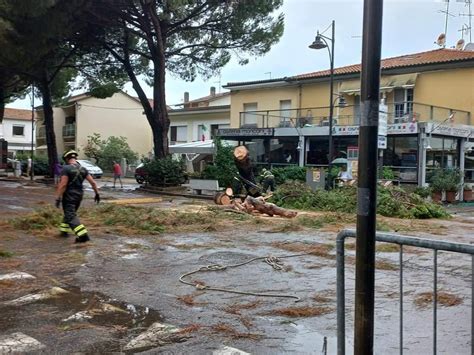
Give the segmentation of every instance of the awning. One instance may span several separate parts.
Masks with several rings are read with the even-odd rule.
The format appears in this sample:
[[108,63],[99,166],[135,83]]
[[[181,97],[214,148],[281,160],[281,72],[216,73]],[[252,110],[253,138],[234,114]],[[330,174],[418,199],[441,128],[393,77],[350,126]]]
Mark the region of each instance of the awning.
[[[172,154],[215,154],[216,149],[213,140],[207,140],[203,141],[199,141],[184,143],[177,144],[169,146],[169,152]],[[222,141],[222,144],[228,146],[232,144],[226,141]]]
[[[417,78],[418,73],[413,73],[411,74],[396,75],[386,76],[382,76],[380,82],[380,92],[391,92],[395,88],[409,88],[414,86]],[[360,80],[342,81],[339,92],[348,95],[360,95]]]

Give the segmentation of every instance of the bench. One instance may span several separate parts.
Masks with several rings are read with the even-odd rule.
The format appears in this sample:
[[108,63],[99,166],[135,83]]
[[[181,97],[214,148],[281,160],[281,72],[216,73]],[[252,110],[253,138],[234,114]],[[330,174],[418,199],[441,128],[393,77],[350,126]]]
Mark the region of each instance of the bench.
[[189,179],[189,184],[182,185],[194,190],[196,194],[201,195],[203,190],[211,192],[213,195],[216,191],[220,191],[221,189],[219,186],[218,180],[193,179]]

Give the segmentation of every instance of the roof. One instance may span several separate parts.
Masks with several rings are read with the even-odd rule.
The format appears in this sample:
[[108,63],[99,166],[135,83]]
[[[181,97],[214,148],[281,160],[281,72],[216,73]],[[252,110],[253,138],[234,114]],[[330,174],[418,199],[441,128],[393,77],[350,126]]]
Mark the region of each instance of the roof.
[[[32,111],[30,110],[23,109],[5,108],[4,117],[4,119],[9,119],[20,120],[31,121]],[[35,114],[35,119],[36,117],[36,112]]]
[[[213,140],[205,140],[203,141],[199,141],[183,143],[172,145],[169,146],[169,150],[171,154],[214,154],[216,148]],[[222,144],[226,146],[232,146],[233,143],[226,141],[221,141]]]
[[[474,67],[474,51],[465,50],[447,49],[444,48],[422,52],[383,59],[381,62],[381,71],[402,68],[419,67],[436,64],[442,64],[466,62],[472,61]],[[330,69],[324,70],[276,79],[245,82],[228,83],[226,86],[230,87],[242,85],[263,84],[280,81],[292,81],[330,77]],[[357,74],[361,72],[361,63],[335,68],[334,75],[342,75]]]
[[182,103],[183,104],[187,104],[205,101],[212,101],[216,99],[224,97],[230,95],[230,92],[225,92],[221,93],[217,93],[213,95],[209,95],[199,98]]
[[216,106],[211,106],[195,107],[187,108],[173,109],[169,110],[170,115],[171,114],[188,113],[194,113],[214,111],[218,111],[229,110],[230,112],[230,105],[220,105]]
[[[84,92],[86,93],[83,93],[75,95],[69,97],[68,100],[69,103],[73,103],[79,101],[92,97],[94,97],[88,92]],[[122,90],[120,90],[116,93],[120,93],[126,96],[127,96],[133,100],[138,102],[139,104],[140,102],[140,100],[136,97],[132,96],[126,92]]]

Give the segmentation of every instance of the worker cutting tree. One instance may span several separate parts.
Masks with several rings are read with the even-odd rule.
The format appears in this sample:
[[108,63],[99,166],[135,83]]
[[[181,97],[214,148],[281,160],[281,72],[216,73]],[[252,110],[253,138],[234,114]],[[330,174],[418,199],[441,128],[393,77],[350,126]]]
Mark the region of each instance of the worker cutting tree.
[[69,232],[73,232],[76,236],[75,243],[83,243],[90,240],[87,229],[80,221],[77,215],[77,211],[83,199],[83,181],[86,180],[89,182],[95,193],[94,202],[100,203],[100,197],[97,185],[92,177],[88,172],[86,168],[82,167],[77,161],[78,152],[71,150],[66,152],[63,156],[65,164],[62,170],[60,181],[57,190],[56,207],[58,208],[62,204],[64,215],[63,221],[60,225],[60,231],[62,236],[67,237]]

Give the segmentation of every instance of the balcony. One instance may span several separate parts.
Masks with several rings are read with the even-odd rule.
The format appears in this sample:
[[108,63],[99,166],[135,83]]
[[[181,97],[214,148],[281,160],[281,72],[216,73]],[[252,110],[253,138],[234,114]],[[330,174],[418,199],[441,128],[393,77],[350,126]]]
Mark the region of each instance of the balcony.
[[46,131],[45,126],[38,126],[36,136],[36,142],[37,146],[45,145],[46,143]]
[[74,124],[67,124],[62,127],[62,132],[63,140],[66,141],[74,141],[76,134],[76,125]]
[[[320,127],[329,126],[329,107],[307,107],[309,108],[278,110],[267,110],[247,112],[240,112],[240,128],[287,128]],[[413,122],[446,122],[448,118],[452,115],[451,122],[457,124],[472,125],[470,112],[456,109],[418,103],[410,101],[405,102],[397,102],[387,103],[384,113],[386,114],[388,124],[393,124]],[[359,125],[361,116],[360,106],[356,105],[351,105],[343,107],[334,107],[333,126],[355,126]]]

